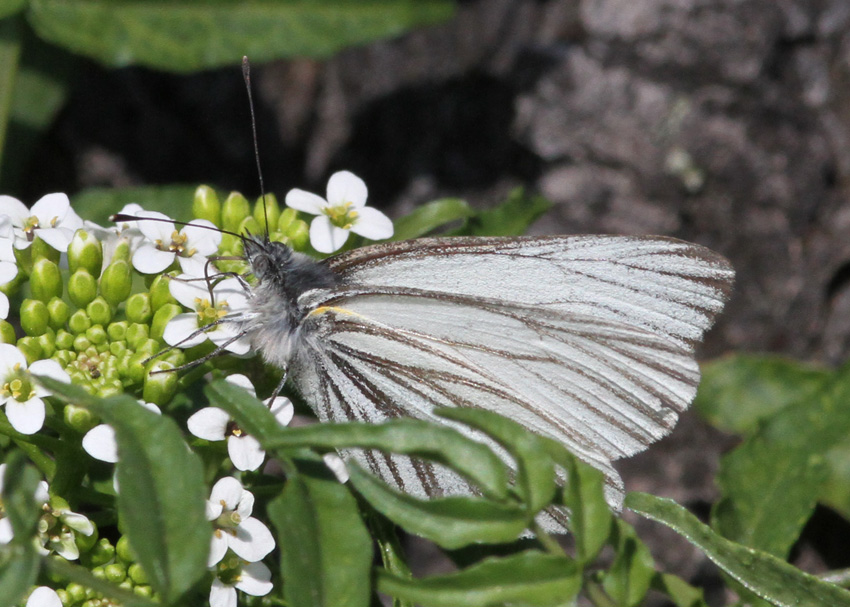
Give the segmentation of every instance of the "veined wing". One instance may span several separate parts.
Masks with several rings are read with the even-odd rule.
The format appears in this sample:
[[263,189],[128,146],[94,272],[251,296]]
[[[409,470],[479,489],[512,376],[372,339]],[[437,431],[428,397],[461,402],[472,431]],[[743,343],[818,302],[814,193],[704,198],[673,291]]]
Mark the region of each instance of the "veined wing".
[[671,238],[615,236],[551,236],[518,238],[434,238],[376,245],[362,248],[328,259],[326,263],[348,284],[374,287],[409,288],[560,310],[570,314],[643,328],[656,335],[693,347],[711,325],[731,291],[734,271],[723,257],[703,247]]
[[[695,394],[699,370],[687,346],[658,337],[640,328],[558,311],[503,304],[493,300],[433,294],[409,289],[368,291],[344,287],[305,320],[316,325],[307,333],[314,337],[293,363],[292,375],[306,400],[315,406],[321,420],[361,420],[375,423],[403,415],[433,420],[432,410],[439,406],[467,406],[492,410],[562,442],[575,454],[605,472],[609,480],[609,500],[617,504],[621,499],[621,482],[609,461],[638,452],[670,431]],[[374,472],[409,493],[423,495],[469,492],[469,487],[458,477],[402,458],[370,452],[359,456]]]

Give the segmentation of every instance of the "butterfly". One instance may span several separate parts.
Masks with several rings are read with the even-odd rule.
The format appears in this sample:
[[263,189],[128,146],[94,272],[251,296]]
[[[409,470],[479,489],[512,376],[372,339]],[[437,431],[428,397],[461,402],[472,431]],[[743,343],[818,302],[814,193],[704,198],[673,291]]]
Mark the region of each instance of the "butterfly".
[[[432,414],[436,407],[466,406],[494,411],[557,441],[605,474],[607,500],[616,507],[623,501],[623,483],[611,462],[637,453],[669,433],[695,396],[700,375],[693,351],[730,296],[735,273],[725,258],[701,246],[666,237],[582,236],[426,238],[367,246],[318,261],[267,238],[248,236],[243,239],[246,260],[257,281],[248,288],[248,309],[229,318],[268,362],[281,368],[321,421],[359,421],[376,423],[403,416],[445,422]],[[368,450],[346,453],[393,486],[417,497],[467,494],[474,490],[463,478],[446,469],[402,456]]]

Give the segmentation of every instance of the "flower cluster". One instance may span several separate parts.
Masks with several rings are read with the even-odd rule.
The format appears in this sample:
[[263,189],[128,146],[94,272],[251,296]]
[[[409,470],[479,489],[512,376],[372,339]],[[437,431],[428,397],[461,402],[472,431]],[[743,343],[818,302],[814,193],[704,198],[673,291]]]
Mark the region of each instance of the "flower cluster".
[[[379,211],[365,207],[367,192],[364,182],[348,171],[331,176],[326,199],[295,189],[286,196],[287,208],[281,209],[272,194],[252,205],[240,194],[232,193],[222,202],[211,188],[198,187],[192,206],[193,218],[187,225],[133,203],[119,213],[139,219],[105,227],[79,217],[65,194],[47,194],[29,209],[19,199],[0,195],[0,430],[39,449],[38,435],[44,434],[56,441],[75,441],[83,458],[92,457],[92,475],[120,459],[115,432],[82,406],[58,404],[39,380],[40,376],[76,385],[99,397],[130,393],[152,411],[168,414],[168,406],[178,389],[178,370],[202,363],[198,377],[210,371],[255,395],[249,375],[262,376],[263,364],[251,355],[251,344],[228,321],[250,306],[250,284],[239,234],[264,234],[297,250],[333,253],[348,242],[350,233],[373,240],[391,237],[393,223]],[[266,525],[253,515],[254,497],[235,475],[258,474],[267,457],[258,441],[238,426],[225,411],[203,406],[185,417],[185,430],[196,446],[220,455],[222,476],[213,486],[206,512],[215,529],[208,562],[212,581],[210,606],[236,605],[238,591],[260,597],[272,591],[271,572],[261,561],[276,545]],[[97,575],[144,596],[152,596],[152,589],[122,536],[114,545],[83,515],[42,482],[35,500],[44,507],[39,524],[38,551],[79,561]],[[94,605],[102,596],[73,582],[63,586],[33,588],[27,600],[27,606]],[[295,408],[284,396],[265,403],[280,425],[289,424]],[[0,545],[12,541],[12,528],[0,504]],[[299,210],[316,216],[309,225],[299,218]],[[42,469],[54,486],[53,469]],[[339,460],[328,460],[345,474]],[[5,469],[0,465],[0,492]]]

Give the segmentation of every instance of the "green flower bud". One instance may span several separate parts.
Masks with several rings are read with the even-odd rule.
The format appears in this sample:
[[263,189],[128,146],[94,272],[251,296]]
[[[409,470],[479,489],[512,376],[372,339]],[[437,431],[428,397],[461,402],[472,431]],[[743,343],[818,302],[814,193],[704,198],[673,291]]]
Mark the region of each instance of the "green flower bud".
[[293,223],[286,232],[286,236],[290,239],[290,245],[293,249],[301,251],[305,250],[309,242],[309,227],[307,223],[299,220],[299,221]]
[[105,566],[106,579],[111,582],[117,584],[123,581],[127,576],[127,567],[118,563],[114,563]]
[[109,351],[113,356],[118,357],[125,353],[127,350],[127,345],[125,341],[121,340],[111,340],[109,346]]
[[59,297],[53,297],[47,304],[47,308],[49,316],[49,324],[51,328],[57,331],[64,328],[71,314],[69,305]]
[[80,228],[74,235],[67,251],[69,268],[72,274],[81,268],[87,270],[92,276],[97,277],[100,275],[103,261],[103,251],[101,241],[92,234]]
[[94,324],[85,332],[85,336],[92,344],[97,345],[107,342],[108,338],[107,332],[106,332],[101,324]]
[[149,339],[149,335],[150,327],[146,324],[134,323],[129,325],[126,336],[126,341],[131,348],[135,350],[143,343]]
[[91,522],[93,528],[93,532],[87,536],[81,533],[75,533],[75,542],[81,554],[83,553],[87,553],[93,549],[97,542],[99,535],[97,527],[95,523]]
[[100,566],[110,562],[115,556],[115,547],[111,544],[107,538],[100,538],[87,555],[87,562],[83,563],[88,566]]
[[133,563],[128,567],[127,573],[136,585],[149,584],[149,579],[142,567],[137,563]]
[[86,599],[86,588],[80,584],[72,582],[67,585],[65,589],[71,602],[66,604],[71,605],[81,603]]
[[207,220],[218,226],[221,221],[221,204],[215,191],[207,185],[201,185],[196,189],[193,200],[192,213],[195,218]]
[[134,563],[136,559],[130,547],[128,538],[122,535],[118,540],[115,547],[116,555],[122,562],[130,564]]
[[294,209],[287,207],[281,211],[277,223],[277,230],[285,234],[286,234],[289,228],[298,218],[298,212]]
[[163,360],[171,365],[176,368],[181,366],[186,363],[186,355],[183,351],[179,349],[175,349],[168,353],[163,359]]
[[117,244],[112,256],[110,263],[119,260],[130,262],[131,258],[131,254],[130,243],[126,238],[122,238]]
[[17,339],[14,328],[10,323],[5,320],[0,320],[0,343],[11,344],[16,343]]
[[46,259],[58,265],[60,257],[60,252],[49,245],[40,238],[36,236],[30,248],[31,259],[35,262],[41,259]]
[[165,327],[170,320],[183,311],[179,305],[175,304],[165,304],[158,309],[154,315],[151,325],[151,337],[161,341]]
[[52,357],[54,361],[55,359],[62,367],[66,367],[75,359],[73,353],[66,350],[57,350]]
[[57,264],[47,259],[40,259],[34,263],[32,273],[30,277],[30,284],[32,295],[34,298],[44,302],[48,302],[54,297],[61,297],[63,288],[61,273]]
[[[240,256],[244,254],[244,249],[241,238],[238,237],[232,234],[224,233],[222,235],[222,241],[219,249],[223,254],[228,255]],[[218,264],[220,268],[222,264]]]
[[[105,566],[99,566],[92,569],[91,568],[91,572],[94,577],[101,580],[105,580],[106,578]],[[93,598],[86,601],[80,607],[99,607],[99,602],[95,603]]]
[[76,335],[83,333],[91,327],[92,321],[84,310],[76,310],[71,316],[68,321],[68,326],[71,332]]
[[240,224],[245,218],[251,215],[251,210],[250,205],[243,195],[237,192],[232,192],[225,201],[222,208],[222,227],[227,230],[233,231],[237,231]]
[[122,375],[126,377],[134,384],[138,384],[143,382],[145,378],[145,365],[142,363],[151,356],[146,353],[135,353],[129,357],[126,363],[126,371],[122,372]]
[[126,300],[130,294],[132,287],[132,281],[131,268],[129,262],[119,259],[111,262],[104,272],[100,282],[100,287],[101,293],[108,302],[114,306]]
[[171,294],[169,288],[170,281],[172,276],[168,274],[158,275],[153,281],[149,290],[151,306],[154,311],[166,304],[174,304],[176,301]]
[[86,312],[93,323],[106,326],[111,321],[113,313],[112,308],[102,296],[98,296],[86,306]]
[[140,344],[136,351],[140,354],[142,354],[148,357],[152,357],[159,352],[161,348],[159,341],[151,338]]
[[43,357],[43,350],[36,337],[27,337],[23,337],[18,340],[16,345],[18,348],[24,355],[27,361],[27,364],[30,365]]
[[[261,230],[260,234],[273,231],[277,225],[281,214],[280,205],[275,195],[271,193],[266,193],[264,202],[263,197],[258,198],[254,206],[253,215]],[[265,222],[267,217],[268,223]]]
[[68,594],[66,590],[62,588],[54,590],[59,598],[62,605],[64,606],[72,604],[69,598]]
[[240,224],[237,232],[241,234],[246,234],[248,233],[256,235],[260,235],[264,234],[264,230],[261,227],[259,222],[253,217],[249,216],[244,219]]
[[131,322],[142,323],[146,324],[150,322],[153,316],[153,307],[151,301],[151,294],[144,292],[140,292],[132,295],[128,298],[125,308],[125,313],[127,317]]
[[111,341],[114,342],[122,341],[126,339],[127,330],[130,323],[126,321],[111,322],[107,327],[107,333]]
[[56,351],[56,335],[54,331],[48,327],[45,333],[37,337],[37,340],[42,349],[43,357],[48,358],[52,357]]
[[68,284],[68,293],[71,300],[77,308],[85,308],[97,295],[97,280],[85,268],[80,268],[70,276]]
[[77,353],[84,352],[89,348],[90,348],[92,344],[85,334],[78,334],[74,339],[73,348]]
[[56,333],[55,340],[55,344],[58,349],[63,350],[68,350],[72,348],[73,344],[74,335],[68,332],[63,329],[59,329]]
[[111,382],[103,385],[97,390],[96,395],[101,398],[107,398],[120,395],[124,393],[124,389],[123,385],[120,380],[115,383]]
[[27,299],[22,302],[20,309],[20,315],[21,327],[27,335],[34,336],[42,335],[47,330],[49,317],[47,306],[43,301],[31,299]]
[[82,434],[87,432],[97,425],[97,420],[89,410],[79,406],[70,404],[65,406],[63,413],[63,418],[65,425],[73,429]]
[[144,379],[142,397],[146,402],[150,402],[162,407],[170,401],[177,389],[178,379],[177,373],[171,372],[161,372],[153,374],[151,372],[174,369],[171,364],[161,361],[155,361],[150,365],[149,370]]
[[133,588],[133,593],[138,596],[142,597],[151,598],[153,595],[153,588],[149,585],[138,585]]

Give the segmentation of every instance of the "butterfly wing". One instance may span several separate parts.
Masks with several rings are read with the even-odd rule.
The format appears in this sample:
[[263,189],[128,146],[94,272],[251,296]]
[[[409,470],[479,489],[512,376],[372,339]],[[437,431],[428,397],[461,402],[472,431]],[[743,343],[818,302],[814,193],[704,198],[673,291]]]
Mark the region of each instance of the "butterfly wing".
[[[403,415],[429,419],[437,406],[473,406],[496,411],[564,444],[577,455],[603,471],[609,480],[609,500],[618,504],[622,495],[621,483],[610,461],[634,454],[668,433],[694,396],[700,374],[691,349],[721,308],[731,285],[732,271],[723,259],[705,249],[674,240],[616,237],[552,237],[517,239],[429,239],[364,248],[328,261],[344,284],[336,289],[307,292],[301,301],[311,312],[304,321],[301,344],[292,361],[292,376],[306,400],[315,406],[320,419],[378,422]],[[374,472],[398,487],[417,496],[470,492],[464,481],[452,473],[405,458],[372,452],[354,454]]]

